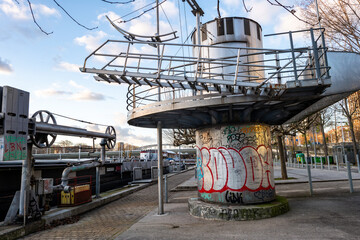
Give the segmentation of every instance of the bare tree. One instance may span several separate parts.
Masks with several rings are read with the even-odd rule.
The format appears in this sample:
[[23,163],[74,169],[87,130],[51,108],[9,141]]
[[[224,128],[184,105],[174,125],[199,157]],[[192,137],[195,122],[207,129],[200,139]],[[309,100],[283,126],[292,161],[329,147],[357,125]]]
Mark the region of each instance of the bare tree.
[[359,98],[355,98],[360,95],[356,95],[354,99],[353,98],[351,103],[352,105],[353,106],[349,107],[349,103],[347,98],[344,98],[340,103],[340,105],[343,111],[344,116],[346,117],[348,122],[352,140],[352,143],[354,151],[354,159],[356,159],[356,155],[358,154],[358,149],[356,140],[355,136],[354,127],[354,121],[357,117],[355,114],[360,106],[360,100]]
[[[326,29],[325,35],[331,48],[337,50],[350,51],[360,53],[360,32],[359,28],[360,20],[360,0],[318,0],[318,6],[321,26]],[[318,22],[315,3],[311,0],[306,0],[302,6],[303,7],[304,17],[312,26]]]
[[296,130],[299,123],[293,123],[295,124],[284,125],[274,126],[271,128],[271,132],[276,138],[277,143],[279,152],[281,171],[281,175],[282,179],[288,179],[287,171],[286,166],[286,153],[284,141],[284,137],[287,135],[291,135],[291,136],[295,135],[295,130]]
[[306,150],[306,157],[307,159],[310,158],[309,148],[308,145],[307,134],[308,130],[312,127],[314,123],[317,119],[317,115],[315,114],[306,118],[297,125],[296,130],[302,134],[304,135]]
[[327,141],[325,133],[325,127],[327,127],[329,125],[333,115],[333,109],[329,107],[330,108],[326,108],[318,112],[317,115],[315,124],[319,126],[320,126],[320,130],[322,135],[323,141],[323,147],[325,155],[325,158],[328,159],[328,150]]

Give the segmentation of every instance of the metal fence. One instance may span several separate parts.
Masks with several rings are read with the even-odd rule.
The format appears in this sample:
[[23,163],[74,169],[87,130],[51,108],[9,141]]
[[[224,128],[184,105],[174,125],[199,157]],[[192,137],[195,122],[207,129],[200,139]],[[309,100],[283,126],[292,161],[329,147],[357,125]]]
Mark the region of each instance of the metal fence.
[[[310,29],[306,30],[267,35],[264,37],[279,36],[287,36],[289,45],[281,49],[249,48],[241,48],[212,45],[198,45],[152,42],[140,42],[113,40],[108,40],[88,56],[81,71],[96,74],[95,80],[121,84],[124,83],[129,84],[127,96],[127,109],[131,110],[158,101],[182,99],[186,97],[198,95],[207,95],[211,98],[221,95],[266,95],[272,97],[279,97],[285,89],[313,85],[324,85],[324,79],[330,78],[326,54],[326,49],[323,29]],[[310,39],[310,46],[295,47],[294,42],[295,35]],[[215,56],[218,51],[226,52],[226,57]]]

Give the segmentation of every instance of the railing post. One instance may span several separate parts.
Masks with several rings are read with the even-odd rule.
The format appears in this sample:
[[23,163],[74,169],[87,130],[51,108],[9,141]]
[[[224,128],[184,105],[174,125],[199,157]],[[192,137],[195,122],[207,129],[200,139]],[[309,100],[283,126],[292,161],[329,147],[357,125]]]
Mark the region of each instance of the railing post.
[[311,38],[313,49],[314,54],[314,58],[316,70],[316,77],[318,81],[318,84],[323,84],[323,82],[321,78],[321,74],[319,60],[317,45],[316,41],[315,40],[313,29],[311,27],[310,32]]
[[128,60],[128,56],[130,48],[131,42],[129,42],[128,45],[126,54],[125,59],[124,65],[122,73],[122,75],[124,75],[126,71],[127,62]]
[[352,178],[351,167],[347,157],[347,154],[345,154],[344,158],[345,156],[345,159],[347,168],[348,178],[349,183],[350,193],[353,193],[354,192]]
[[296,64],[296,60],[295,56],[293,40],[292,33],[290,30],[289,35],[289,37],[291,49],[293,65],[294,70],[295,84],[297,87],[301,85],[300,84],[298,80],[297,69]]
[[329,78],[330,77],[329,73],[329,69],[327,68],[328,66],[328,61],[327,56],[326,45],[324,35],[323,29],[320,29],[322,42],[323,50],[324,48],[323,52],[325,63],[324,62],[326,69],[326,78]]
[[238,74],[239,68],[240,54],[240,50],[242,49],[238,49],[237,60],[236,64],[236,68],[234,80],[234,85],[238,84],[237,83]]
[[281,67],[280,66],[279,54],[277,51],[275,55],[276,67],[278,68],[276,68],[278,73],[277,74],[277,82],[279,86],[281,83],[281,75],[280,71]]
[[338,172],[339,170],[339,165],[337,155],[335,155],[336,164],[337,170]]

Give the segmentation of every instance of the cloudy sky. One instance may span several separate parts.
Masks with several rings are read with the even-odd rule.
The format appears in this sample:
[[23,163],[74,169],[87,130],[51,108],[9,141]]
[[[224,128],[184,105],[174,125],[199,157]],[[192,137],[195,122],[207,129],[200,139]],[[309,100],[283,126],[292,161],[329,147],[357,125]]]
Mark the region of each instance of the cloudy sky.
[[[136,0],[131,3],[122,5],[116,4],[111,4],[98,0],[58,1],[67,12],[80,23],[94,30],[87,30],[81,27],[71,20],[61,8],[57,6],[55,1],[49,1],[31,0],[34,15],[41,28],[53,34],[47,35],[41,32],[34,23],[28,4],[26,0],[0,0],[0,86],[7,85],[30,92],[30,115],[38,110],[46,110],[59,114],[96,123],[115,126],[117,131],[117,140],[139,145],[156,144],[155,130],[128,126],[127,121],[126,99],[127,85],[112,85],[96,82],[90,74],[83,74],[78,70],[88,55],[107,39],[124,39],[105,19],[106,14],[112,19],[120,19],[127,20],[138,15],[142,11],[127,15],[135,10],[154,2],[149,0]],[[286,31],[301,28],[301,23],[280,7],[270,6],[266,0],[246,0],[247,7],[252,9],[249,14],[245,11],[241,0],[221,0],[221,16],[239,16],[251,18],[262,25],[264,34],[269,33]],[[179,12],[184,17],[184,5],[187,13],[188,31],[191,32],[195,25],[195,18],[191,13],[188,5],[180,0],[168,0],[162,5],[171,24],[160,10],[161,33],[170,32],[172,28],[179,31]],[[141,17],[120,25],[127,31],[144,35],[152,35],[156,32],[155,18],[155,11],[151,10]],[[198,0],[198,4],[202,7],[205,12],[201,22],[206,22],[217,17],[216,0]],[[104,131],[101,127],[83,124],[56,117],[58,124],[83,127],[93,130]],[[264,40],[264,47],[278,47],[279,41]],[[86,142],[86,139],[70,139],[74,142]]]

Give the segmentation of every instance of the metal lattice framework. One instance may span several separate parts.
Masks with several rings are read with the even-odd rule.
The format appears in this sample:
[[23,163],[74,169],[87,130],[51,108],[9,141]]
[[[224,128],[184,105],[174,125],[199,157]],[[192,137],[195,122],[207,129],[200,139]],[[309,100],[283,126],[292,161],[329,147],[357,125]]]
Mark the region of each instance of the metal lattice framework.
[[[282,49],[244,48],[226,47],[218,45],[195,45],[152,42],[137,42],[114,40],[108,40],[88,56],[81,71],[95,74],[94,78],[98,81],[104,81],[109,83],[128,84],[127,105],[129,111],[129,123],[140,126],[154,126],[157,117],[161,111],[168,113],[170,111],[195,109],[224,104],[250,106],[261,101],[263,107],[279,104],[286,99],[303,98],[306,102],[306,96],[310,99],[319,94],[330,85],[329,67],[327,63],[326,50],[323,29],[312,29],[307,30],[269,35],[287,35],[289,39],[289,47]],[[294,47],[294,34],[301,34],[302,39],[306,33],[311,41],[310,46]],[[200,120],[197,124],[191,121],[164,125],[169,127],[180,126],[185,127],[196,126],[213,122]],[[211,56],[210,52],[223,51],[228,52],[226,57]],[[264,121],[273,124],[286,120],[282,118],[278,121]],[[168,119],[159,118],[163,121],[171,121],[172,117]],[[201,52],[207,52],[206,57],[202,56]],[[240,106],[239,110],[247,109]],[[254,61],[254,56],[260,60]],[[149,115],[152,119],[149,123]],[[100,64],[105,61],[105,65]],[[217,109],[212,109],[217,113]]]

